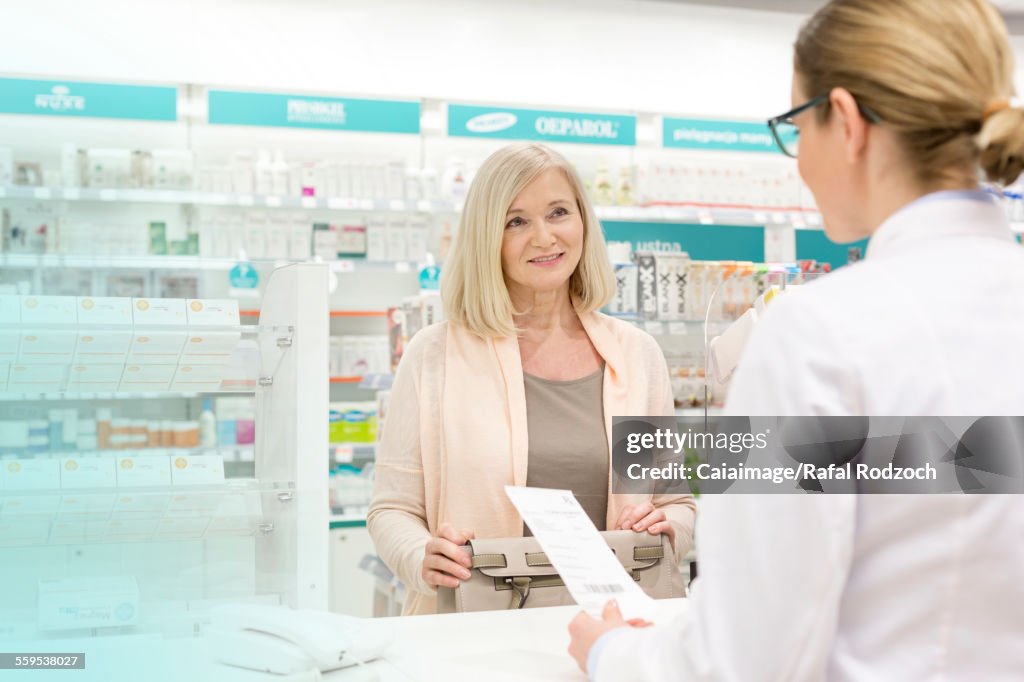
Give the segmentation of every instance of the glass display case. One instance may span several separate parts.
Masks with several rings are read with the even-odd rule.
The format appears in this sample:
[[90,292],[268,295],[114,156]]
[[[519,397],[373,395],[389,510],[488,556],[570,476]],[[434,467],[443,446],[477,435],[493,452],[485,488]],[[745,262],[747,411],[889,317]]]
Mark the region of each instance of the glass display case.
[[[243,601],[325,610],[328,597],[328,528],[327,473],[322,461],[327,446],[328,267],[322,264],[290,264],[270,272],[257,325],[240,325],[237,302],[223,299],[0,296],[0,578],[0,640],[5,651],[91,651],[101,647],[138,651],[200,630],[216,604]],[[116,671],[115,657],[96,662],[95,671]]]

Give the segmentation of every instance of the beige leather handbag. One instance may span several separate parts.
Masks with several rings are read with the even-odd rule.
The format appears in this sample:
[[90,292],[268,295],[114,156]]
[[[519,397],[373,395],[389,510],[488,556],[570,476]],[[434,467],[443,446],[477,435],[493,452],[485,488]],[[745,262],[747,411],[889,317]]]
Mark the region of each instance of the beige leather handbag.
[[[439,587],[437,593],[438,613],[444,613],[529,608],[546,606],[573,605],[575,601],[534,537],[473,539],[463,548],[472,558],[471,578],[460,582],[458,589]],[[601,532],[601,534],[626,570],[649,596],[656,598],[683,597],[683,581],[666,536],[623,530]],[[616,595],[610,592],[609,599]]]

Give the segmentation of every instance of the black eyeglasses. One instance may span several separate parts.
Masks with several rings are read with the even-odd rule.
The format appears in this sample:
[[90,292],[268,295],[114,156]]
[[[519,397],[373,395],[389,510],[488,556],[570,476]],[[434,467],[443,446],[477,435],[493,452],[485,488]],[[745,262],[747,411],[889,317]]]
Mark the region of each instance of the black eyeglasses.
[[[772,133],[775,142],[784,155],[797,159],[799,142],[799,131],[793,120],[795,116],[829,101],[829,93],[824,93],[778,116],[769,119],[767,123]],[[858,103],[858,108],[862,115],[872,124],[878,124],[882,122],[881,118],[870,109]]]

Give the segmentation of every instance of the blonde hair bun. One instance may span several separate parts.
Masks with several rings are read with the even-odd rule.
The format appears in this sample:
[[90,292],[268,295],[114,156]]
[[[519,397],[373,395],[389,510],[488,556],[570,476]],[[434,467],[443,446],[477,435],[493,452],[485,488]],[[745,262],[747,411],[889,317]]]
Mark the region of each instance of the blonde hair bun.
[[986,118],[978,135],[976,141],[980,154],[980,165],[988,180],[1005,186],[1014,183],[1024,170],[1024,109],[1017,106],[999,108]]

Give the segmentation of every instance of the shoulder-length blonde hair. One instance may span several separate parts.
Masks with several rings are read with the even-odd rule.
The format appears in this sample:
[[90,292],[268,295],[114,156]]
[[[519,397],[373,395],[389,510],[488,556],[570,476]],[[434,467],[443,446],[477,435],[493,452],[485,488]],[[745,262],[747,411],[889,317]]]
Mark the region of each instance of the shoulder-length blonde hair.
[[584,238],[581,260],[569,280],[569,291],[579,313],[588,313],[603,307],[614,296],[615,280],[601,227],[574,168],[562,155],[543,145],[534,143],[518,143],[503,147],[487,158],[475,176],[468,193],[452,249],[445,262],[441,285],[441,294],[447,319],[483,337],[504,337],[518,335],[513,320],[515,312],[504,278],[501,261],[501,250],[507,212],[516,196],[540,173],[550,168],[562,169],[573,191],[583,220]]

